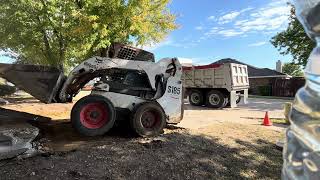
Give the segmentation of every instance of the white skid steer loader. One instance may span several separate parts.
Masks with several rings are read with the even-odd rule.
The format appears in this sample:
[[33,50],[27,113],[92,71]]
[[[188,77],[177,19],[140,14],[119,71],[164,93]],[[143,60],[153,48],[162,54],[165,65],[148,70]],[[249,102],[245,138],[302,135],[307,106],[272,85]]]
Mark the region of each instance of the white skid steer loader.
[[104,134],[114,126],[115,121],[126,120],[137,134],[144,137],[153,136],[160,134],[167,123],[177,124],[183,119],[183,98],[181,77],[182,73],[182,67],[177,58],[166,58],[154,63],[153,54],[130,46],[116,44],[112,46],[113,50],[108,52],[109,57],[93,57],[83,62],[71,71],[71,72],[66,78],[62,72],[54,68],[41,66],[14,64],[0,64],[0,76],[15,84],[18,88],[24,90],[43,102],[48,103],[62,103],[71,102],[73,97],[79,92],[84,85],[93,80],[95,81],[91,94],[77,101],[73,107],[71,113],[71,121],[74,128],[80,133],[87,136],[95,136]]

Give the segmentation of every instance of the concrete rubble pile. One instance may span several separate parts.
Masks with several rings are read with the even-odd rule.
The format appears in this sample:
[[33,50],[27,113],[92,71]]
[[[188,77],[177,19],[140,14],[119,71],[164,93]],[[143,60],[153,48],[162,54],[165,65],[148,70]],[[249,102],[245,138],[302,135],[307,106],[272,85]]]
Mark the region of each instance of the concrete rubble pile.
[[13,158],[20,155],[27,156],[34,154],[36,151],[33,147],[31,142],[37,137],[39,133],[39,129],[26,122],[9,122],[11,123],[6,123],[0,124],[0,160],[6,159]]
[[37,137],[39,133],[39,128],[35,127],[30,124],[31,122],[37,124],[43,122],[48,122],[51,120],[50,118],[28,113],[2,108],[0,106],[0,160],[12,158],[18,156],[29,156],[34,155],[37,151],[37,147],[33,147],[33,140]]

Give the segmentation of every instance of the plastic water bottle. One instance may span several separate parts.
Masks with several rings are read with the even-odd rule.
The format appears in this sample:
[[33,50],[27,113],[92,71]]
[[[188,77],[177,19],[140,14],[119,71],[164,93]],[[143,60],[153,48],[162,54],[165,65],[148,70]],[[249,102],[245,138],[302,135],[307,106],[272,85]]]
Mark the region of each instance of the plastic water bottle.
[[309,37],[316,41],[317,45],[310,56],[305,71],[306,85],[297,92],[291,111],[289,119],[291,124],[287,131],[286,138],[286,142],[283,153],[284,161],[282,175],[282,179],[320,179],[320,0],[293,0],[296,10],[296,14],[300,21],[303,25]]

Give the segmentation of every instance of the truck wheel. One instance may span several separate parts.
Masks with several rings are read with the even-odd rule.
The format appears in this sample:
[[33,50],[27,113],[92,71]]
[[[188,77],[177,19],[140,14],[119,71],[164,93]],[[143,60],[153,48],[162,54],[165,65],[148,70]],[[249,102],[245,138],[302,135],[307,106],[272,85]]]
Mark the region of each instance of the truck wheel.
[[198,90],[192,90],[189,95],[189,101],[191,105],[198,106],[202,106],[203,104],[204,98],[202,92]]
[[85,97],[84,97],[78,101],[73,107],[71,113],[71,122],[73,127],[81,134],[88,136],[95,136],[102,135],[109,131],[113,127],[115,120],[116,115],[115,114],[115,109],[113,105],[110,100],[102,96],[96,95],[90,95]]
[[206,104],[208,107],[215,108],[223,108],[226,104],[226,99],[223,93],[217,90],[212,90],[208,92],[206,98]]
[[157,104],[153,102],[149,102],[141,105],[137,107],[135,111],[133,111],[133,115],[131,119],[131,126],[132,128],[139,136],[146,137],[156,136],[163,132],[163,128],[164,128],[166,124],[166,120],[165,113],[161,107]]

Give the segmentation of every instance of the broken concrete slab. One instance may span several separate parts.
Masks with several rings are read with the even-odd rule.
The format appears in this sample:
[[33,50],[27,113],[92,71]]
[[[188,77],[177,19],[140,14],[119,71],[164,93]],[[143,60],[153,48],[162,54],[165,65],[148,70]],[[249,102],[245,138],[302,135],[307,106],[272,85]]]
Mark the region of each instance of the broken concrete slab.
[[34,150],[31,142],[37,137],[39,133],[39,129],[26,122],[20,122],[14,121],[16,122],[11,122],[6,124],[2,124],[0,127],[0,160],[12,158],[23,154],[26,155],[31,154],[35,152],[35,148]]
[[45,123],[50,122],[51,118],[41,116],[28,113],[11,110],[10,109],[0,108],[0,160],[12,158],[20,155],[27,156],[31,155],[37,152],[32,145],[32,141],[37,137],[39,133],[39,129],[31,125],[30,123],[34,124]]
[[0,146],[11,146],[12,144],[12,138],[8,136],[2,135],[0,135]]
[[6,100],[2,98],[0,98],[0,105],[6,105],[10,103]]

